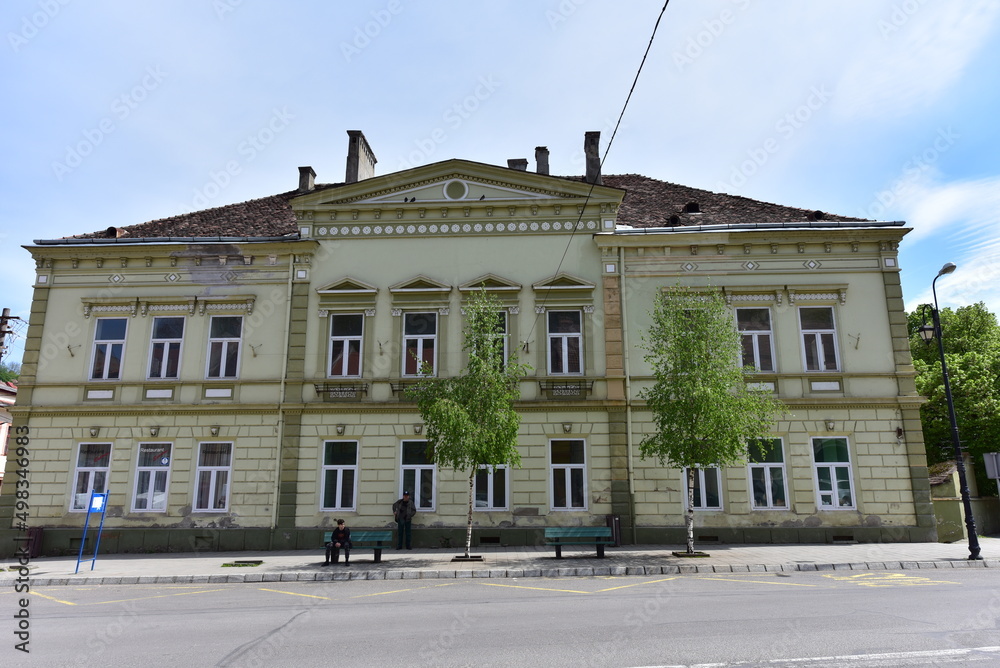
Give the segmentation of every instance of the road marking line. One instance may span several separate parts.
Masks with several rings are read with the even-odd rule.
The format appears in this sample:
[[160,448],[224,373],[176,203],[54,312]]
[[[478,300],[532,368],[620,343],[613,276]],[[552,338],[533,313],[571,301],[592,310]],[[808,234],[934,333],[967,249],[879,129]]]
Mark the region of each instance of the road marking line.
[[306,597],[319,599],[326,600],[331,600],[330,598],[321,596],[311,595],[298,593],[279,590],[270,589],[266,588],[258,588],[262,591],[265,591],[290,595]]
[[656,580],[625,585],[597,590],[595,593],[611,591],[621,589],[643,585],[647,584],[651,584],[663,582],[673,580],[679,579],[680,575],[672,577]]
[[182,596],[194,594],[209,593],[221,591],[225,590],[221,588],[219,589],[198,591],[175,593],[177,594],[167,594],[124,599],[83,604],[84,605],[100,605],[133,601],[146,600],[167,597]]
[[821,585],[798,583],[790,583],[773,581],[737,580],[729,578],[718,577],[696,576],[694,579],[716,580],[721,581],[764,584],[782,586],[820,587]]
[[585,591],[549,588],[533,587],[518,585],[509,585],[494,583],[488,583],[484,582],[483,585],[488,586],[514,588],[546,591],[570,593],[587,594],[593,593]]
[[32,592],[35,595],[57,602],[72,606],[76,606],[78,604],[70,602],[61,600],[41,593],[36,590]]
[[827,574],[823,576],[831,579],[848,582],[862,586],[875,587],[910,586],[921,586],[939,584],[950,584],[957,585],[961,583],[949,581],[935,581],[923,576],[913,576],[901,573],[860,573],[849,576],[840,576]]

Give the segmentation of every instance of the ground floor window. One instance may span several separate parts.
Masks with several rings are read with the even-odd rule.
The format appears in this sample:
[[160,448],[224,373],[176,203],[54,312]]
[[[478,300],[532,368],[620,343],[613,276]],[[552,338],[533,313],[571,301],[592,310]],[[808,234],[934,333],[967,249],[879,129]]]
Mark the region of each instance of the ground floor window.
[[436,467],[427,456],[427,442],[423,440],[402,441],[401,464],[401,482],[400,497],[403,491],[408,491],[418,511],[433,511],[435,507],[435,489]]
[[476,474],[475,483],[475,500],[474,507],[478,510],[504,510],[508,509],[507,494],[508,486],[507,482],[508,468],[504,464],[493,470],[487,466],[480,467]]
[[136,482],[132,510],[137,511],[155,511],[162,512],[167,510],[167,494],[172,448],[171,443],[140,443],[137,463]]
[[[715,510],[721,509],[721,483],[720,469],[715,467],[694,469],[694,509]],[[684,472],[685,490],[687,490],[689,480],[687,468]],[[685,496],[683,507],[687,508],[687,496]]]
[[585,441],[573,439],[550,440],[550,494],[552,510],[586,509],[586,478]]
[[752,441],[748,444],[749,468],[752,496],[752,508],[758,510],[788,508],[785,468],[783,457],[782,439],[775,438]]
[[358,449],[358,441],[326,441],[324,445],[321,488],[322,510],[355,510]]
[[71,505],[71,510],[77,510],[84,511],[88,509],[92,492],[105,493],[110,466],[111,443],[79,443],[77,462],[74,478],[74,488]]
[[195,477],[196,485],[195,503],[194,510],[199,511],[228,511],[231,477],[232,455],[233,443],[201,443],[199,447],[198,463]]
[[818,500],[819,509],[855,509],[855,504],[848,442],[846,438],[813,438],[812,441]]

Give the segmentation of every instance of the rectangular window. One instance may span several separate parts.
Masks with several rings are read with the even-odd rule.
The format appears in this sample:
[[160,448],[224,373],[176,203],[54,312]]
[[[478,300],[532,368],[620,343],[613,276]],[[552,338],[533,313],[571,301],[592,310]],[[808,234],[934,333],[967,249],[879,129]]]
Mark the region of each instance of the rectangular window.
[[155,317],[153,321],[149,370],[149,379],[161,378],[174,379],[178,378],[182,343],[185,323],[185,317]]
[[402,487],[400,492],[409,491],[418,511],[433,511],[435,507],[435,489],[436,467],[427,456],[427,441],[402,441],[401,472]]
[[195,477],[196,486],[194,511],[226,511],[228,507],[231,476],[232,455],[233,443],[201,443],[199,447],[198,462]]
[[234,378],[238,376],[243,318],[239,316],[212,316],[210,324],[207,378]]
[[71,510],[86,511],[89,507],[91,492],[102,493],[106,491],[110,465],[111,443],[80,443],[79,447],[74,480],[74,489],[71,505]]
[[484,511],[493,510],[504,510],[508,509],[507,492],[508,487],[507,482],[508,467],[502,464],[493,470],[488,466],[481,466],[476,474],[475,485],[475,509]]
[[582,352],[582,315],[580,311],[549,311],[547,315],[548,333],[548,371],[550,375],[583,374]]
[[94,346],[92,360],[91,379],[117,379],[121,378],[121,372],[127,326],[127,318],[98,318],[96,324]]
[[812,442],[815,467],[819,509],[848,510],[855,508],[848,442],[846,438],[813,438]]
[[329,377],[361,377],[362,343],[364,319],[364,314],[330,314],[330,337],[329,358],[330,362]]
[[[695,469],[694,486],[694,508],[702,510],[716,510],[721,509],[721,483],[720,469],[716,467]],[[684,471],[685,491],[688,483],[687,468]],[[687,509],[687,497],[683,502],[684,508]]]
[[781,439],[761,439],[748,443],[749,468],[752,496],[752,508],[756,510],[779,509],[788,509],[785,469]]
[[805,367],[807,371],[837,371],[839,367],[833,309],[832,307],[800,307],[799,313],[804,351]]
[[741,336],[742,348],[742,365],[752,367],[761,372],[773,372],[775,368],[774,364],[773,343],[770,308],[737,308],[736,312],[738,327]]
[[132,511],[160,512],[167,511],[167,495],[172,447],[170,443],[140,443],[137,463],[135,492],[133,500]]
[[551,440],[550,445],[550,496],[553,510],[586,509],[586,479],[585,442],[581,440]]
[[355,510],[358,451],[358,441],[325,441],[322,468],[322,484],[321,488],[322,510]]
[[432,312],[420,313],[404,313],[403,375],[408,376],[423,375],[425,367],[431,376],[436,374],[437,314]]

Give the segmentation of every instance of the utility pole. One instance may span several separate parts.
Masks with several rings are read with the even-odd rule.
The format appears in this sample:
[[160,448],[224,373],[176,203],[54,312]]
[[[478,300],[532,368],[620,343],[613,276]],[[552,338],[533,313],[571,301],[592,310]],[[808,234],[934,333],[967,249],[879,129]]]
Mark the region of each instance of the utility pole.
[[12,320],[21,320],[21,318],[14,316],[10,316],[10,308],[4,308],[0,317],[0,361],[2,361],[7,349],[6,344],[6,336],[13,333],[13,331],[8,324]]

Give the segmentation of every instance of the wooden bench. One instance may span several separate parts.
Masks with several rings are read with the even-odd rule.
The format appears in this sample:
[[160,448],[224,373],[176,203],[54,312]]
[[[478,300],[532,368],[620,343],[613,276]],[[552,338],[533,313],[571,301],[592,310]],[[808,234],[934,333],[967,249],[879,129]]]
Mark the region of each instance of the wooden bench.
[[[374,552],[374,563],[381,563],[382,550],[390,547],[392,540],[392,532],[389,530],[357,530],[351,529],[351,551],[359,549],[372,549]],[[325,549],[327,543],[331,542],[332,535],[333,531],[326,531],[324,535],[322,546]]]
[[562,558],[562,545],[595,545],[597,550],[597,558],[604,558],[604,549],[606,545],[614,545],[611,528],[606,526],[596,526],[592,527],[552,527],[543,529],[546,544],[555,547],[557,560]]

